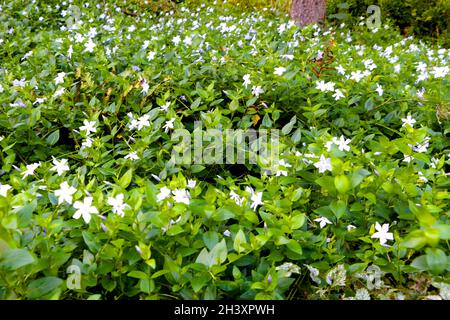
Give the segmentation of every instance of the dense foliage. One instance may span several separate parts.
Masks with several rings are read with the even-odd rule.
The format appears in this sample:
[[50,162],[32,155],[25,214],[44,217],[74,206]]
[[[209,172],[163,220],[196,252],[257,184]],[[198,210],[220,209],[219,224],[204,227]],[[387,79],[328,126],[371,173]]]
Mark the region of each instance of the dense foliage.
[[[173,11],[157,14],[137,4],[81,2],[77,3],[23,2],[14,0],[2,5],[0,19],[0,299],[222,299],[226,298],[269,299],[325,298],[330,299],[449,299],[449,180],[445,168],[450,164],[448,132],[450,51],[431,47],[410,37],[404,39],[394,27],[384,23],[380,29],[369,30],[364,23],[351,29],[344,24],[326,30],[314,25],[301,29],[285,16],[275,16],[268,11],[248,13],[205,5],[195,8],[178,5]],[[280,160],[260,159],[257,164],[178,164],[170,159],[180,140],[170,136],[174,130],[183,128],[194,134],[194,121],[202,121],[203,129],[280,129]],[[78,269],[81,282],[73,281]]]

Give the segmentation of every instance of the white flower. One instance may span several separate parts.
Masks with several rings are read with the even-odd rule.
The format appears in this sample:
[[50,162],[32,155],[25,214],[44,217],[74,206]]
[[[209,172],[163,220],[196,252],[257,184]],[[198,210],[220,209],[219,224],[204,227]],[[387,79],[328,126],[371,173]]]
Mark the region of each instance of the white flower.
[[416,120],[415,119],[410,116],[412,115],[408,115],[406,118],[402,118],[401,120],[403,123],[402,127],[404,127],[406,124],[410,126],[411,127],[413,127],[416,122]]
[[329,158],[325,158],[324,155],[321,155],[319,162],[314,163],[314,166],[319,169],[319,173],[322,173],[328,170],[329,171],[331,171],[332,170],[330,161],[332,160]]
[[157,196],[157,201],[159,202],[169,197],[171,193],[171,190],[165,186],[161,188],[159,194]]
[[328,224],[332,224],[332,222],[328,219],[325,217],[321,217],[313,220],[320,223],[319,224],[319,225],[321,229],[325,227]]
[[380,240],[380,244],[383,245],[385,244],[387,240],[393,240],[393,233],[389,233],[389,224],[384,224],[381,226],[377,221],[375,227],[375,228],[377,231],[370,237],[373,238],[377,238]]
[[409,163],[413,160],[415,159],[413,157],[408,155],[404,155],[404,159],[403,162],[405,162]]
[[261,86],[253,86],[252,89],[252,94],[256,97],[257,97],[262,93],[264,93],[263,88],[262,90]]
[[434,67],[430,73],[434,75],[435,78],[443,78],[450,72],[450,68],[447,66],[441,67],[436,67],[438,66]]
[[284,276],[286,277],[290,277],[292,273],[300,274],[300,267],[290,262],[285,262],[287,263],[283,263],[282,265],[275,268],[276,271],[284,271]]
[[57,78],[56,76],[54,80],[55,81],[55,85],[57,85],[61,83],[64,83],[64,78],[66,74],[65,72],[61,72],[57,74]]
[[334,97],[336,101],[340,99],[345,97],[341,90],[340,89],[336,89],[334,95],[333,93],[333,97]]
[[86,137],[86,140],[82,142],[82,146],[83,150],[84,148],[88,148],[92,147],[92,144],[94,140],[89,137]]
[[381,85],[377,84],[376,84],[377,86],[376,91],[378,92],[379,96],[382,96],[384,91]]
[[224,236],[228,237],[232,234],[231,233],[228,229],[224,231],[223,234]]
[[190,202],[190,196],[188,191],[184,189],[174,189],[176,190],[172,191],[173,195],[173,198],[176,203],[185,203],[187,206]]
[[82,216],[85,223],[89,223],[92,214],[98,214],[98,211],[96,207],[92,205],[93,198],[91,197],[85,197],[83,202],[79,201],[76,201],[73,205],[74,208],[77,209],[73,216],[73,218],[78,219]]
[[24,87],[26,85],[26,81],[25,78],[20,79],[22,80],[17,80],[17,79],[13,81],[12,85],[14,86],[12,87]]
[[154,59],[156,55],[156,52],[154,51],[150,51],[147,56],[147,59],[150,61]]
[[189,46],[190,45],[192,44],[192,38],[188,36],[186,36],[183,41],[185,45]]
[[92,131],[94,134],[97,130],[95,126],[96,122],[95,121],[91,121],[85,120],[83,122],[84,125],[79,128],[80,131],[86,131],[86,135],[89,135]]
[[263,205],[262,198],[263,192],[256,192],[258,193],[253,193],[250,200],[252,201],[251,205],[252,206],[250,207],[256,211],[258,205]]
[[84,52],[87,52],[92,53],[94,49],[94,48],[96,45],[92,40],[90,37],[88,41],[85,45],[85,49]]
[[350,230],[356,229],[356,227],[352,225],[348,225],[347,227],[347,231],[352,231]]
[[396,64],[394,67],[394,72],[396,73],[400,73],[401,69],[401,65],[400,64]]
[[27,178],[26,177],[34,174],[34,171],[41,165],[38,163],[33,163],[26,166],[26,170],[23,172],[22,173],[23,178]]
[[72,195],[77,191],[75,187],[69,186],[69,185],[65,180],[64,182],[60,184],[60,189],[59,189],[54,192],[56,197],[58,197],[58,204],[62,204],[64,201],[70,204],[72,204]]
[[140,130],[146,127],[150,126],[149,118],[150,119],[149,115],[146,114],[138,118],[138,120],[133,124],[136,126],[137,130]]
[[345,70],[340,64],[337,68],[337,72],[342,75],[345,75]]
[[334,142],[337,144],[337,145],[340,151],[350,151],[350,147],[348,145],[351,141],[351,139],[345,139],[345,138],[342,134],[340,138],[340,139]]
[[286,70],[286,68],[282,67],[278,67],[276,68],[275,69],[274,74],[277,75],[282,76],[283,74]]
[[331,82],[326,82],[322,80],[317,82],[316,88],[322,91],[322,92],[333,91],[334,91],[334,89],[335,83]]
[[73,49],[72,45],[70,45],[67,53],[68,58],[71,59],[73,53]]
[[171,118],[170,120],[166,121],[165,125],[163,127],[165,132],[167,133],[169,129],[170,129],[174,128],[174,124],[175,118]]
[[0,183],[0,195],[4,197],[8,196],[7,195],[7,191],[11,189],[12,187],[10,185],[6,184],[4,185]]
[[112,206],[112,212],[120,216],[120,217],[124,217],[125,213],[124,212],[125,209],[128,205],[123,202],[124,198],[124,196],[123,194],[119,194],[115,197],[108,197],[108,204]]
[[231,190],[229,195],[230,197],[230,199],[234,200],[237,205],[241,206],[244,200],[243,196],[242,198],[232,190]]
[[142,90],[141,92],[144,94],[147,94],[149,89],[149,85],[144,79],[141,84]]
[[172,102],[167,102],[167,103],[160,107],[160,109],[161,111],[168,112],[168,108],[170,107],[171,103]]
[[62,159],[59,161],[55,158],[53,156],[53,161],[52,161],[54,165],[52,168],[49,169],[52,171],[57,171],[57,174],[60,176],[66,171],[70,170],[70,168],[68,164],[68,160],[66,159]]
[[359,70],[355,71],[357,72],[351,72],[351,75],[350,79],[356,81],[356,82],[360,82],[360,81],[364,76],[364,74]]
[[[278,166],[281,167],[288,168],[292,166],[288,163],[283,160],[285,159],[283,159],[278,162]],[[276,171],[276,176],[282,176],[280,175],[287,176],[288,174],[289,173],[285,170],[278,168],[277,173]]]
[[188,179],[187,186],[187,187],[191,189],[195,188],[197,182],[196,180],[192,180]]
[[137,156],[137,152],[135,151],[133,151],[131,152],[124,157],[126,159],[135,160],[139,160],[139,156]]
[[178,36],[173,37],[172,42],[176,45],[177,45],[181,42],[181,38],[177,35]]
[[36,104],[41,104],[46,101],[46,98],[37,98],[33,104],[33,105]]
[[59,97],[60,96],[64,93],[65,89],[62,87],[61,87],[57,89],[54,93],[52,97],[55,98]]
[[243,77],[244,83],[243,81],[243,85],[245,86],[246,89],[247,87],[247,86],[251,84],[250,78],[250,74],[245,74]]

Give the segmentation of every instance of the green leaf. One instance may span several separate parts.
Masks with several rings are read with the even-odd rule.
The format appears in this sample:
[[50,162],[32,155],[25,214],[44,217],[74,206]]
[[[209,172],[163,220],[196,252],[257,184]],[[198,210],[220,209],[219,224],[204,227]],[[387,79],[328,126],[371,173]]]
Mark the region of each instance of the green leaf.
[[407,236],[405,238],[401,243],[401,245],[407,248],[419,249],[423,247],[423,246],[427,244],[427,239],[424,234],[423,230],[417,230],[413,231]]
[[149,294],[155,289],[155,285],[153,280],[149,279],[141,279],[139,282],[139,286],[141,291],[145,293]]
[[59,129],[50,134],[46,139],[46,141],[49,145],[53,145],[57,143],[59,139],[60,135]]
[[239,107],[239,103],[238,99],[233,99],[230,104],[229,106],[231,111],[233,112],[237,110]]
[[450,240],[450,225],[441,224],[438,224],[434,225],[434,228],[438,230],[439,234],[439,238],[442,240]]
[[98,252],[98,251],[100,247],[99,243],[97,243],[97,238],[91,233],[87,231],[82,231],[82,234],[84,241],[88,247],[90,251],[94,252],[94,253]]
[[430,271],[435,274],[439,274],[446,270],[448,265],[448,261],[447,256],[441,249],[435,248],[428,248],[426,251],[426,261]]
[[210,254],[211,259],[213,263],[212,265],[217,264],[221,264],[226,261],[228,251],[227,250],[226,242],[223,238],[222,241],[217,244],[216,245],[211,251]]
[[235,237],[233,246],[235,251],[239,253],[239,254],[244,251],[245,251],[245,246],[242,245],[247,243],[247,242],[245,234],[242,230],[241,228],[237,233]]
[[129,185],[131,182],[133,174],[133,169],[130,168],[130,169],[126,171],[126,172],[120,179],[118,183],[123,189],[126,189]]
[[18,227],[21,228],[27,227],[31,221],[32,217],[33,209],[34,211],[34,206],[30,204],[27,204],[21,208],[17,213],[18,219]]
[[334,178],[334,184],[336,188],[339,193],[344,194],[351,189],[351,184],[349,178],[345,175],[339,175]]
[[291,216],[291,221],[290,225],[292,230],[294,230],[298,229],[302,227],[304,223],[306,218],[305,214],[301,213],[296,215],[292,217]]
[[337,218],[338,219],[339,219],[346,213],[346,209],[347,207],[345,202],[341,200],[337,200],[339,201],[333,201],[329,206],[332,211]]
[[296,240],[292,239],[291,238],[287,244],[286,243],[287,248],[297,254],[302,255],[302,249],[300,245]]
[[210,254],[206,248],[203,248],[199,255],[198,256],[195,262],[198,263],[202,264],[208,267],[212,266],[211,265],[211,261]]
[[0,269],[13,270],[17,269],[30,264],[35,263],[35,259],[27,250],[23,249],[10,249],[6,250],[0,258]]
[[55,277],[45,277],[38,279],[34,280],[28,285],[27,289],[27,293],[26,295],[28,299],[33,299],[44,298],[44,296],[50,296],[54,294],[56,290],[61,289],[60,287],[64,281],[62,279]]
[[219,237],[217,232],[213,231],[208,231],[204,233],[202,237],[203,239],[203,241],[209,250],[212,250],[215,245],[219,242]]
[[287,124],[282,128],[282,132],[284,135],[288,135],[291,131],[296,122],[296,116],[293,116],[288,124]]
[[148,279],[148,275],[145,273],[141,271],[137,270],[134,270],[130,272],[127,275],[130,277],[140,279]]

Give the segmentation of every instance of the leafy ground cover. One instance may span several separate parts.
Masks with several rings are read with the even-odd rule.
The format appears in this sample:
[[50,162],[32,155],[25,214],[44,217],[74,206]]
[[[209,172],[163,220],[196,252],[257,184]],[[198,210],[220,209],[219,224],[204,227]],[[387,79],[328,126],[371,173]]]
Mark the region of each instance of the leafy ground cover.
[[[403,36],[388,23],[373,31],[363,21],[355,27],[342,24],[331,28],[308,27],[301,29],[285,16],[266,11],[247,13],[228,7],[178,5],[174,10],[156,14],[137,5],[87,2],[35,2],[9,1],[0,10],[0,162],[0,297],[4,299],[449,299],[449,180],[446,171],[450,162],[448,134],[450,52]],[[180,146],[174,130],[185,129],[194,136],[195,121],[201,121],[202,129],[280,130],[278,159],[258,159],[257,163],[234,164],[176,163],[171,152]]]

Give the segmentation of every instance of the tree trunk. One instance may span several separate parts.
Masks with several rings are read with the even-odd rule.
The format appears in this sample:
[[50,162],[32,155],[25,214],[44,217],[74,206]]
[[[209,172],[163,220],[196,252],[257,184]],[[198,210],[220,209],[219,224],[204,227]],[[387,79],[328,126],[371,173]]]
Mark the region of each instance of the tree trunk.
[[292,19],[297,21],[301,26],[307,25],[307,24],[320,22],[324,20],[326,12],[326,0],[292,0],[291,10],[290,15]]

